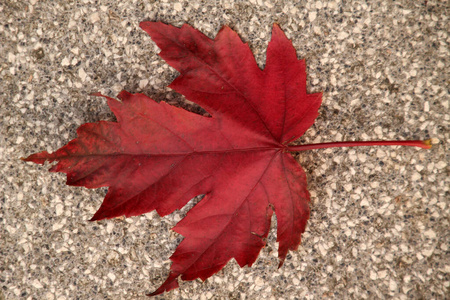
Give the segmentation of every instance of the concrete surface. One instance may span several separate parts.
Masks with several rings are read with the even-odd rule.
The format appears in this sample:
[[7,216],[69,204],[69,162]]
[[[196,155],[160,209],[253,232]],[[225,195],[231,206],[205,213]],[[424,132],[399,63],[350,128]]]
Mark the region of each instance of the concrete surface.
[[449,64],[448,7],[445,1],[280,1],[202,1],[86,0],[76,1],[2,0],[0,6],[0,299],[145,299],[144,294],[153,291],[165,279],[170,265],[168,258],[182,238],[169,230],[185,215],[187,208],[162,219],[153,213],[124,220],[88,222],[105,195],[105,189],[90,190],[65,186],[64,174],[49,174],[44,167],[20,161],[20,157],[44,150],[55,150],[75,137],[75,129],[84,122],[114,119],[103,99],[87,96],[97,91],[113,96],[123,89],[148,95],[175,104],[184,99],[166,87],[177,73],[157,56],[157,47],[137,25],[143,20],[157,20],[179,26],[186,22],[213,38],[224,23],[235,29],[254,51],[259,65],[263,67],[272,24],[278,22],[308,65],[308,88],[310,92],[323,91],[324,103],[316,123],[300,142],[319,142],[348,140],[437,138],[441,141],[430,150],[395,147],[317,150],[303,153],[297,157],[308,174],[312,213],[308,228],[298,251],[290,253],[283,268],[277,269],[275,227],[271,232],[267,246],[253,267],[240,269],[234,261],[204,283],[198,281],[181,283],[181,289],[162,295],[159,299],[441,299],[448,297],[450,264],[448,146],[449,140]]

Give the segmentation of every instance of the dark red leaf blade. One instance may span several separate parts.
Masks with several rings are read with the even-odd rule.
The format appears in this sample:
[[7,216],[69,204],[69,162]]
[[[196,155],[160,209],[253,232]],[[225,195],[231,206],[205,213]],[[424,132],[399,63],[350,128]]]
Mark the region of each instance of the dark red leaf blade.
[[288,151],[287,144],[303,134],[313,123],[321,102],[321,94],[306,94],[305,62],[297,59],[294,48],[278,26],[274,26],[267,54],[267,64],[264,70],[259,69],[250,50],[229,27],[224,27],[213,41],[188,25],[178,28],[160,23],[144,22],[140,26],[148,32],[161,49],[161,56],[181,73],[170,86],[209,111],[211,118],[197,115],[163,103],[157,103],[145,95],[123,92],[118,95],[120,102],[107,96],[108,105],[117,117],[117,122],[100,122],[81,125],[77,131],[78,137],[54,153],[41,152],[24,159],[38,163],[58,161],[50,170],[67,173],[67,184],[92,188],[108,186],[109,190],[101,206],[92,219],[97,220],[124,215],[130,217],[155,210],[162,216],[181,208],[193,197],[202,194],[206,195],[173,229],[185,237],[171,258],[173,262],[168,279],[152,296],[177,287],[179,275],[183,280],[206,279],[221,269],[233,257],[241,267],[253,264],[265,242],[274,210],[277,216],[280,266],[284,260],[288,251],[297,249],[309,215],[309,195],[304,172]]
[[[280,143],[289,142],[301,136],[314,122],[321,104],[321,93],[306,94],[306,69],[304,60],[298,60],[295,50],[278,25],[274,25],[267,53],[267,63],[264,70],[259,69],[248,45],[243,43],[235,32],[225,25],[213,41],[209,39],[201,33],[186,24],[178,28],[158,22],[143,22],[139,25],[147,32],[161,49],[160,56],[181,73],[171,84],[170,87],[217,116],[223,117],[228,122],[237,122],[241,126],[253,130],[254,135],[265,135]],[[239,132],[236,138],[247,137]]]

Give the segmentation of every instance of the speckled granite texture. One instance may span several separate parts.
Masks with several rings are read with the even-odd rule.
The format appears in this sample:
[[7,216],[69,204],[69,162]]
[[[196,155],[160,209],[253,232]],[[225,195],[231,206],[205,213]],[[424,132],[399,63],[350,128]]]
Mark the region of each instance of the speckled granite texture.
[[302,137],[301,142],[321,142],[347,140],[437,138],[441,141],[430,150],[396,147],[314,150],[296,156],[308,174],[312,215],[300,249],[289,254],[283,267],[277,270],[275,219],[267,245],[252,268],[240,269],[233,260],[220,272],[206,281],[182,282],[181,288],[156,298],[163,299],[442,299],[450,292],[448,144],[449,140],[449,62],[448,7],[445,1],[261,1],[202,1],[86,0],[76,1],[2,0],[0,6],[0,299],[145,299],[144,294],[153,291],[164,280],[170,266],[168,258],[182,238],[169,230],[186,214],[188,208],[164,218],[152,213],[123,220],[88,222],[105,195],[105,189],[92,190],[65,186],[64,174],[49,174],[44,167],[22,162],[19,158],[41,150],[55,150],[76,136],[75,129],[84,122],[114,119],[103,99],[87,96],[97,91],[113,96],[123,89],[133,92],[143,92],[156,99],[175,104],[183,103],[183,98],[166,87],[177,75],[157,54],[157,47],[137,25],[143,20],[158,20],[178,26],[187,22],[212,38],[224,23],[230,25],[250,46],[260,66],[264,67],[265,53],[273,22],[278,22],[308,65],[308,91],[323,91],[323,105],[315,125]]

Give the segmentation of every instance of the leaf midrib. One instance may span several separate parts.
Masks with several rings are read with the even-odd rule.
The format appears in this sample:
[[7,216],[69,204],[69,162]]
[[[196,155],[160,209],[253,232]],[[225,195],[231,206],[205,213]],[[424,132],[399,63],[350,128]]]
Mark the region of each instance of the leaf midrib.
[[285,148],[281,144],[280,147],[256,147],[252,148],[232,149],[219,150],[197,151],[186,152],[174,153],[159,153],[155,154],[149,153],[123,153],[119,152],[107,153],[102,154],[102,153],[79,154],[61,155],[54,155],[53,159],[67,158],[80,157],[98,157],[121,156],[137,156],[168,157],[174,156],[197,155],[220,154],[234,153],[245,152],[251,152],[274,151],[279,151]]

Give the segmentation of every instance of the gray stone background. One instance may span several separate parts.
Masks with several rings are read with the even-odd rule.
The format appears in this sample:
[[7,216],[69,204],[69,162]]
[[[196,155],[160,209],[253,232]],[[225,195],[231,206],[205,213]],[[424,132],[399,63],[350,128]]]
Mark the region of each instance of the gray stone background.
[[97,222],[88,222],[105,195],[105,189],[92,190],[65,186],[64,174],[47,173],[48,167],[21,162],[18,158],[43,150],[54,151],[76,136],[75,129],[85,122],[114,119],[103,99],[87,96],[96,91],[113,96],[123,89],[133,92],[143,92],[155,99],[186,106],[182,97],[165,87],[176,77],[176,72],[157,56],[158,48],[138,26],[141,20],[163,21],[177,26],[188,23],[213,38],[223,24],[228,24],[249,44],[262,68],[272,25],[276,21],[292,41],[300,58],[306,58],[308,67],[308,91],[323,91],[323,105],[315,125],[302,137],[301,142],[385,139],[440,139],[431,150],[401,147],[382,147],[334,149],[308,151],[296,156],[308,175],[312,213],[300,250],[289,254],[283,267],[277,270],[275,219],[266,247],[252,268],[240,269],[233,260],[220,272],[206,281],[181,282],[181,288],[163,295],[158,299],[414,299],[445,299],[450,285],[448,168],[449,118],[449,66],[448,3],[444,1],[347,1],[343,0],[327,1],[203,1],[85,0],[79,1],[1,0],[0,8],[0,299],[142,299],[162,283],[170,267],[169,257],[182,237],[169,230],[187,213],[188,207],[162,219],[154,212],[138,217]]

